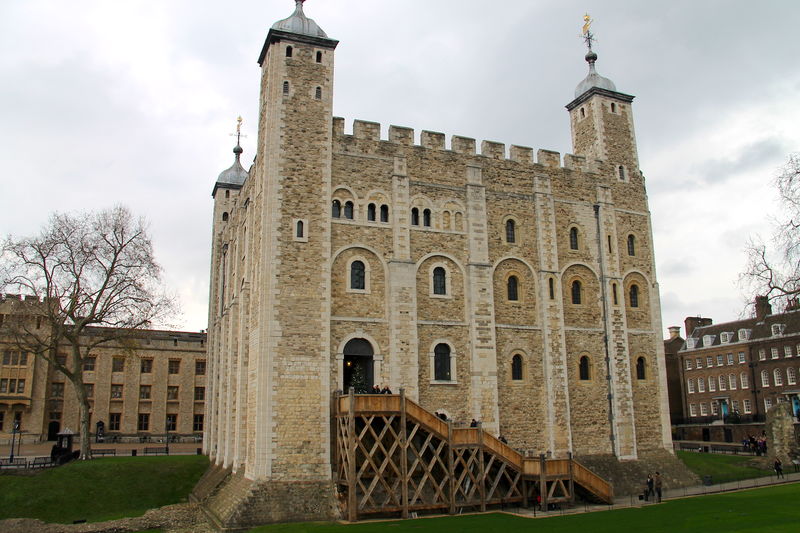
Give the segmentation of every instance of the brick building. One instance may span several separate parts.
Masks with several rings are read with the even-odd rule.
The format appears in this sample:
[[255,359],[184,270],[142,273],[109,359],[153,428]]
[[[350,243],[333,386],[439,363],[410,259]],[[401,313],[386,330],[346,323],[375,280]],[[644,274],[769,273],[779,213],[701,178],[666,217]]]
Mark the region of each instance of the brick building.
[[[669,383],[680,385],[680,413],[673,412],[672,424],[711,424],[763,422],[767,411],[777,403],[790,402],[795,415],[800,411],[798,376],[800,369],[800,312],[795,310],[773,315],[765,297],[756,300],[756,316],[748,319],[716,324],[710,318],[688,317],[685,322],[687,337],[681,348],[666,358],[676,360],[676,365],[667,364]],[[733,439],[733,428],[729,427],[724,439]],[[670,394],[679,387],[670,387]]]
[[[205,333],[141,330],[126,339],[125,345],[117,344],[103,345],[95,349],[94,356],[84,362],[83,377],[91,402],[91,428],[96,428],[97,421],[103,421],[107,437],[164,436],[167,432],[177,437],[201,436],[204,426],[204,419],[206,370]],[[79,410],[72,384],[46,361],[21,351],[7,339],[0,339],[0,440],[10,440],[15,419],[20,422],[20,430],[26,440],[53,440],[58,432],[66,428],[79,431]],[[18,296],[8,295],[0,301],[0,319],[12,309],[7,298],[21,300]],[[58,356],[66,360],[66,351]]]
[[[258,60],[262,75],[257,153],[249,172],[240,165],[241,147],[235,147],[235,162],[215,183],[209,324],[209,403],[204,448],[216,465],[234,475],[219,498],[224,514],[248,507],[263,520],[330,519],[335,500],[331,463],[331,398],[334,391],[380,384],[405,393],[426,408],[464,422],[474,418],[496,435],[502,433],[513,447],[564,458],[570,454],[635,460],[671,450],[659,299],[649,209],[634,136],[632,99],[595,71],[596,53],[586,54],[589,71],[567,106],[575,155],[559,153],[460,137],[422,130],[418,146],[412,129],[391,125],[384,140],[378,123],[356,120],[349,135],[343,119],[332,116],[335,42],[307,17],[299,0],[294,14],[272,26]],[[291,510],[276,504],[289,498],[296,503]]]

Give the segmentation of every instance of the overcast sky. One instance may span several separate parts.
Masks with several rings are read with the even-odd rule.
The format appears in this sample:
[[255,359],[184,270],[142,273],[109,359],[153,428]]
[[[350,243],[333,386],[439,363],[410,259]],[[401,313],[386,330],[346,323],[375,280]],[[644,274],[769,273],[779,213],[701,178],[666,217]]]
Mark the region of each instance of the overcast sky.
[[[587,71],[584,45],[578,37],[586,9],[594,20],[598,72],[614,81],[619,91],[637,96],[633,106],[641,166],[646,177],[653,222],[664,327],[683,324],[685,316],[701,314],[720,322],[739,318],[746,301],[737,279],[745,264],[744,248],[751,235],[769,235],[769,217],[778,204],[770,182],[789,153],[800,150],[800,84],[796,40],[800,1],[673,0],[669,2],[540,0],[308,0],[304,12],[340,43],[336,51],[334,114],[346,118],[348,132],[356,118],[390,124],[430,130],[569,153],[571,149],[567,105]],[[231,164],[236,116],[244,116],[244,162],[254,157],[259,81],[258,56],[270,25],[294,11],[293,0],[124,0],[1,0],[0,7],[0,161],[2,165],[0,234],[27,235],[37,232],[53,210],[103,209],[121,202],[150,220],[156,252],[170,286],[180,294],[184,330],[206,329],[212,199],[210,194],[217,175]]]

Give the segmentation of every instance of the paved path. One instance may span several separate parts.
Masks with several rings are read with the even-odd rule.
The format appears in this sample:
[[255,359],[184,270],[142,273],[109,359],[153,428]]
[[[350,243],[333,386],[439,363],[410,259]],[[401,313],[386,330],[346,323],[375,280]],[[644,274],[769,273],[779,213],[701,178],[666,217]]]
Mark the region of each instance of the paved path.
[[[774,473],[769,476],[707,486],[703,485],[664,490],[663,501],[676,499],[735,491],[783,484],[800,482],[800,473],[792,472],[784,472],[785,479],[777,479]],[[654,501],[640,501],[636,495],[617,498],[613,505],[599,504],[588,504],[580,503],[571,508],[565,506],[563,509],[542,512],[537,510],[520,508],[515,510],[507,509],[507,511],[516,513],[522,516],[530,517],[534,516],[541,517],[575,514],[597,511],[630,508],[639,508],[651,505],[658,505]]]
[[[145,447],[164,447],[165,443],[154,440],[155,441],[144,443],[96,443],[92,442],[91,447],[95,449],[115,449],[117,456],[128,456],[132,455],[132,450],[136,450],[138,455],[142,455]],[[41,456],[49,456],[54,442],[41,442],[37,443],[23,443],[19,448],[19,454],[15,445],[14,457],[22,457],[30,459]],[[169,443],[169,450],[171,455],[177,455],[196,454],[198,448],[202,448],[202,443],[187,443]],[[10,445],[4,445],[0,444],[0,458],[8,458],[10,450]],[[72,449],[76,450],[80,448],[77,442]]]

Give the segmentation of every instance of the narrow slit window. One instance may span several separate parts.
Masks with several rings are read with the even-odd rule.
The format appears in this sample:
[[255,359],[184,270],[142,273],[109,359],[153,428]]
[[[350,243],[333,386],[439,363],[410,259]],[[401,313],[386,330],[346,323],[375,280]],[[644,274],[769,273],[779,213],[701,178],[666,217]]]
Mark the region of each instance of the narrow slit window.
[[507,243],[515,243],[515,222],[512,218],[506,221],[506,239]]
[[318,51],[316,53],[316,63],[321,63],[322,61],[322,52]]
[[555,294],[554,281],[553,277],[548,279],[549,291],[549,296],[551,300],[555,299]]
[[579,376],[580,380],[591,380],[590,369],[590,362],[588,356],[581,356],[579,363]]
[[367,213],[367,217],[368,221],[376,221],[376,205],[372,203],[371,202],[368,206]]
[[320,100],[321,100],[322,96],[322,91],[321,87],[316,87],[315,92],[315,99]]
[[350,274],[351,282],[351,289],[360,290],[365,290],[365,264],[361,261],[353,261],[351,265],[351,270]]
[[512,380],[519,381],[523,379],[523,360],[521,354],[515,354],[512,359]]
[[612,291],[613,305],[618,305],[618,303],[617,284],[613,282],[612,287]]
[[570,249],[574,250],[578,250],[579,246],[578,232],[577,228],[573,227],[570,230],[569,237]]
[[389,219],[389,209],[387,205],[381,205],[380,210],[380,222],[387,223],[388,223]]
[[572,303],[576,305],[581,305],[581,289],[582,289],[580,281],[575,280],[572,284],[571,289],[571,293]]
[[426,228],[431,226],[431,212],[428,208],[423,211],[423,224]]
[[636,364],[636,374],[638,380],[642,380],[646,379],[646,362],[644,357],[638,357]]
[[291,46],[287,46],[286,49],[286,56],[287,58],[291,58],[293,55],[293,47]]
[[288,96],[290,87],[288,81],[284,81],[283,84],[283,94]]
[[446,278],[446,270],[442,267],[436,267],[433,271],[433,294],[438,295],[447,295]]
[[446,344],[440,343],[434,349],[434,379],[437,381],[451,381],[451,352],[450,347]]
[[630,305],[633,309],[639,307],[639,289],[637,285],[632,285],[630,288]]
[[298,238],[302,238],[305,236],[304,229],[304,225],[303,221],[297,221],[296,226],[296,237]]
[[620,181],[625,181],[625,171],[624,166],[620,165],[618,168],[618,172]]
[[518,301],[518,278],[515,276],[510,276],[507,281],[507,296],[509,301]]
[[631,256],[635,256],[636,248],[635,240],[635,236],[631,234],[631,235],[628,236],[627,241],[627,247],[628,255]]
[[412,208],[411,213],[411,224],[415,226],[419,226],[419,209],[415,207],[416,208]]

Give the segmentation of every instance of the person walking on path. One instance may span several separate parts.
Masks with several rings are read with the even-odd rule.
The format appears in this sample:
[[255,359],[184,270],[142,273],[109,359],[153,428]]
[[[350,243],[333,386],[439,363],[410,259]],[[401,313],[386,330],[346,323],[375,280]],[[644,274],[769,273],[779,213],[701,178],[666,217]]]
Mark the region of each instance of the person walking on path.
[[654,485],[654,480],[652,474],[648,473],[646,483],[646,490],[644,496],[644,501],[649,501],[650,497],[655,496]]
[[776,473],[777,478],[780,479],[782,478],[785,479],[785,477],[782,471],[782,464],[781,460],[777,457],[776,456],[774,463],[774,469]]
[[662,502],[662,479],[660,473],[656,470],[654,481],[655,491],[655,495],[658,503]]

